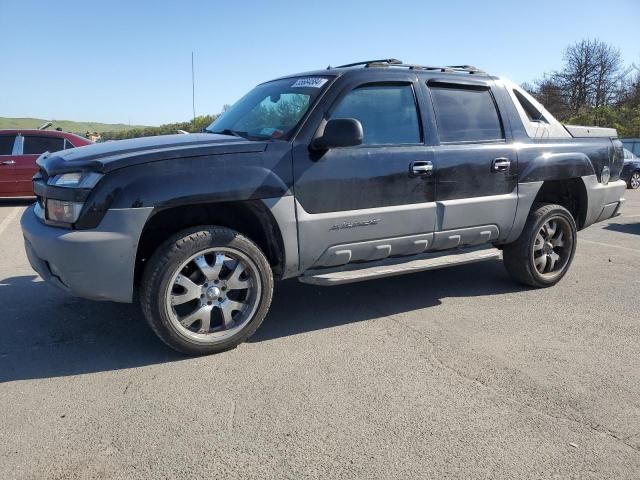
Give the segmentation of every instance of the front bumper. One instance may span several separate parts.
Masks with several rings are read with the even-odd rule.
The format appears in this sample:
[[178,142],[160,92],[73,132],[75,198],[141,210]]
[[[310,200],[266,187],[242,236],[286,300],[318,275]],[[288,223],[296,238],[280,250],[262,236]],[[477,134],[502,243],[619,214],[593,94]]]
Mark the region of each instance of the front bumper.
[[119,302],[130,303],[133,299],[135,264],[138,242],[147,219],[153,208],[117,209],[108,211],[98,228],[91,230],[68,230],[45,225],[35,215],[32,206],[25,211],[21,219],[26,251],[30,264],[42,278],[76,296],[96,300],[109,300]]

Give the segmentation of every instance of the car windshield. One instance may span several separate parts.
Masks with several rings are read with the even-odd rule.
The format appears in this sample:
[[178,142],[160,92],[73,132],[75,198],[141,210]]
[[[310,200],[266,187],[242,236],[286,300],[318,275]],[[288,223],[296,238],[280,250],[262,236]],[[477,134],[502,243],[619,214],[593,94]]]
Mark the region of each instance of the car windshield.
[[327,85],[329,77],[316,76],[290,78],[269,82],[259,85],[243,97],[209,126],[207,132],[244,137],[252,140],[275,139],[287,140],[305,114],[318,96]]

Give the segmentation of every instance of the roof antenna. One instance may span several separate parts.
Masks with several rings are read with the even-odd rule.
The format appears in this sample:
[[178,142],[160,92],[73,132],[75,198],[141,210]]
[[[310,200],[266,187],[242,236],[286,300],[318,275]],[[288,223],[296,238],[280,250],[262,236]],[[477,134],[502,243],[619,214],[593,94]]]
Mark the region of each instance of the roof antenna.
[[194,51],[192,50],[191,60],[192,80],[192,103],[193,115],[194,127],[195,125],[196,114],[195,111],[195,86],[194,65]]
[[45,130],[52,126],[52,122],[50,121],[45,123],[39,127],[38,126],[38,130]]

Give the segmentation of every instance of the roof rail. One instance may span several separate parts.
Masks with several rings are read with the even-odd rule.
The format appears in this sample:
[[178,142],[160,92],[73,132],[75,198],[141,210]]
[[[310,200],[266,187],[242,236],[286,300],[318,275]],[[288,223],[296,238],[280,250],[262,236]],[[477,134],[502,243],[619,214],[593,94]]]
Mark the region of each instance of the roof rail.
[[469,65],[436,66],[427,66],[412,64],[405,64],[399,60],[391,58],[391,59],[372,60],[352,63],[338,66],[336,67],[327,67],[327,69],[334,68],[347,68],[361,66],[365,68],[378,67],[396,67],[407,68],[411,70],[425,70],[430,71],[453,72],[476,74],[487,73],[476,67]]
[[346,68],[358,66],[362,66],[367,67],[381,65],[402,65],[402,61],[392,58],[387,59],[371,60],[358,62],[342,65],[335,67],[331,68]]

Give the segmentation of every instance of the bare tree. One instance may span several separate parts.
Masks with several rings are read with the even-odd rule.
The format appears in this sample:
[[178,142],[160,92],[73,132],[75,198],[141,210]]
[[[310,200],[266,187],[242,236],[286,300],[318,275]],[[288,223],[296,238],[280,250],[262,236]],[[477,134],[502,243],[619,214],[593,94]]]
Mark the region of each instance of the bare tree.
[[611,104],[614,100],[619,91],[620,82],[624,75],[621,71],[622,65],[621,53],[617,48],[598,42],[595,50],[593,82],[593,106],[596,108]]
[[632,63],[621,83],[620,94],[617,100],[617,104],[620,106],[624,106],[632,108],[636,107],[640,107],[640,66]]
[[583,40],[567,47],[563,55],[564,66],[562,70],[554,75],[558,80],[563,92],[566,94],[570,114],[576,114],[581,112],[589,107],[589,100],[593,93],[593,83],[595,70],[596,44],[597,41]]
[[563,55],[564,65],[563,69],[555,74],[558,78],[563,90],[566,95],[570,113],[574,115],[596,108],[612,104],[615,100],[620,91],[620,83],[626,72],[622,72],[622,60],[620,50],[599,40],[586,40],[577,42],[566,49]]

